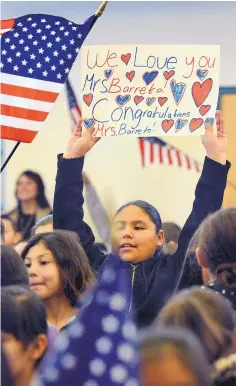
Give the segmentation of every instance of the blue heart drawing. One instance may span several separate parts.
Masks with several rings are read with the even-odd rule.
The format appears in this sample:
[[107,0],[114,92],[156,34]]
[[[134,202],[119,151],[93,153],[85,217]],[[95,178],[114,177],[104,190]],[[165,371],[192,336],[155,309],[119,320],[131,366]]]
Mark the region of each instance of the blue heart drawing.
[[107,79],[109,79],[113,72],[113,70],[111,69],[107,70],[106,71],[105,69],[104,74]]
[[214,118],[207,118],[205,121],[205,126],[209,125],[213,126],[214,122]]
[[179,104],[184,94],[186,87],[187,86],[183,83],[177,83],[177,85],[175,80],[172,80],[170,84],[171,86],[171,90],[173,94],[175,101],[177,105]]
[[84,120],[84,124],[87,129],[92,127],[93,125],[94,127],[95,121],[93,118],[91,118],[87,120],[85,118]]
[[146,99],[146,103],[148,107],[149,106],[157,99],[155,97],[151,97],[150,99],[150,97]]
[[130,99],[131,97],[132,96],[128,95],[123,96],[119,95],[115,98],[117,99],[115,99],[118,104],[118,105],[122,106],[126,104]]
[[202,70],[198,69],[196,72],[196,74],[200,80],[203,80],[206,76],[208,74],[208,70]]
[[176,123],[175,127],[176,125],[176,130],[180,130],[187,124],[188,120],[184,120],[178,119],[176,122]]
[[149,72],[145,72],[143,76],[143,80],[145,81],[146,85],[149,85],[157,76],[159,72],[157,71],[153,71]]

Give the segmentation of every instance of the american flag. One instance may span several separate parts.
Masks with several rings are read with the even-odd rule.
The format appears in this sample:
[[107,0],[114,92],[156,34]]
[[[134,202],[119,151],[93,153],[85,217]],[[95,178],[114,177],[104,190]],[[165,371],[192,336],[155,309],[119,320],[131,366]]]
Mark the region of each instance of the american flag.
[[0,65],[1,71],[1,138],[9,139],[22,142],[32,142],[55,102],[67,78],[84,40],[95,22],[96,16],[92,16],[82,24],[76,24],[61,17],[41,14],[27,15],[18,18],[1,21],[1,61]]
[[100,281],[94,289],[90,297],[80,310],[76,318],[64,332],[60,334],[55,344],[55,351],[45,359],[39,370],[39,379],[33,382],[32,386],[109,386],[130,385],[139,386],[139,358],[137,330],[132,314],[129,310],[132,297],[130,284],[127,272],[127,263],[121,261],[119,257],[113,256],[104,266]]
[[66,81],[67,99],[70,113],[71,123],[71,130],[73,131],[75,128],[79,119],[82,115],[81,110],[78,103],[72,87],[68,78]]
[[144,167],[149,164],[153,164],[157,163],[161,165],[178,166],[176,167],[184,168],[188,170],[193,170],[199,173],[201,171],[202,167],[200,163],[185,153],[175,147],[156,137],[147,137],[143,138],[139,138],[139,145],[141,157],[142,166]]

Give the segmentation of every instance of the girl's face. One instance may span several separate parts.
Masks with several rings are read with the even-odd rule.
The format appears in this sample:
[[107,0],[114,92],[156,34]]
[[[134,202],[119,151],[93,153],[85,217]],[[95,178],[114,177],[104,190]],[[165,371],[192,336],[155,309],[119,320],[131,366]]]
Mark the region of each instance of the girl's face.
[[60,270],[51,251],[47,248],[44,242],[40,241],[40,242],[31,248],[25,258],[25,264],[28,270],[29,276],[30,286],[31,290],[35,292],[40,298],[44,300],[48,300],[52,298],[57,297],[65,293],[63,291],[64,285],[62,279],[61,280]]
[[151,359],[144,361],[141,365],[141,386],[201,386],[198,381],[196,376],[192,372],[183,362],[174,351],[170,349],[162,356],[157,359],[155,356]]
[[19,178],[16,189],[16,194],[17,198],[21,201],[27,201],[31,200],[36,199],[38,192],[38,188],[37,183],[33,180],[29,178],[25,175],[23,175]]
[[164,236],[164,232],[160,229],[158,236],[156,232],[156,226],[145,211],[134,205],[126,207],[119,212],[114,219],[112,233],[113,246],[116,252],[120,255],[123,260],[131,262],[139,262],[151,258],[154,254],[157,247],[163,245]]

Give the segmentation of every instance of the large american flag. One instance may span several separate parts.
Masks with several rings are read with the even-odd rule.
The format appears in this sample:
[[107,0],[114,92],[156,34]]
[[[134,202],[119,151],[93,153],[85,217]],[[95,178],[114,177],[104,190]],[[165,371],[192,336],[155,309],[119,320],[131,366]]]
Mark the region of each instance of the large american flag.
[[157,163],[163,165],[175,166],[189,170],[193,170],[197,172],[200,172],[202,168],[201,164],[187,154],[157,137],[147,137],[143,138],[139,138],[139,145],[141,157],[142,166],[144,167],[148,165]]
[[22,142],[32,142],[55,102],[67,78],[84,40],[95,22],[96,16],[92,16],[82,24],[76,24],[61,17],[42,14],[34,14],[1,21],[1,61],[0,65],[1,71],[1,138],[9,139]]
[[73,131],[78,122],[79,119],[82,115],[80,107],[78,103],[69,79],[67,79],[66,82],[66,86],[68,105],[70,114],[71,126],[71,130]]

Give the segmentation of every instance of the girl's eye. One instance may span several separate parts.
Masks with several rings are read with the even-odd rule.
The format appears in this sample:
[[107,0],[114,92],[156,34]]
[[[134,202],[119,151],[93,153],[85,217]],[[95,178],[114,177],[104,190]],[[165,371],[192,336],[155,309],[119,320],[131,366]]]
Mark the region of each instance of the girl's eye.
[[41,261],[41,265],[46,265],[50,262],[45,261]]
[[146,229],[140,226],[136,226],[135,229],[136,230],[141,230]]
[[30,263],[26,264],[28,263],[25,264],[27,268],[30,268],[31,264]]

